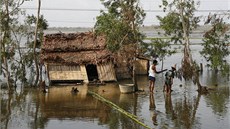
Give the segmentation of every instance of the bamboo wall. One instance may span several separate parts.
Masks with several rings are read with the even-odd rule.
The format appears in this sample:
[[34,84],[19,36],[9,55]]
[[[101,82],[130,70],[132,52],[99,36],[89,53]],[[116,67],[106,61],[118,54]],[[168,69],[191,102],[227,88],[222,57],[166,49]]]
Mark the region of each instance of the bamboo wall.
[[107,62],[109,63],[98,65],[97,64],[97,69],[99,77],[99,80],[104,81],[114,81],[118,80],[116,78],[115,69],[114,71],[114,66],[111,62]]
[[[50,81],[55,80],[63,80],[61,81],[70,80],[82,80],[86,83],[88,83],[89,82],[87,73],[85,65],[75,66],[66,66],[55,64],[49,64],[47,68],[48,70],[48,76]],[[100,82],[101,81],[117,81],[116,76],[114,68],[114,66],[111,62],[107,62],[109,63],[97,65],[97,69]]]
[[87,83],[88,83],[88,78],[86,70],[85,65],[81,65],[77,67],[78,66],[64,66],[53,64],[49,64],[48,67],[49,80],[51,81],[54,80],[82,80]]

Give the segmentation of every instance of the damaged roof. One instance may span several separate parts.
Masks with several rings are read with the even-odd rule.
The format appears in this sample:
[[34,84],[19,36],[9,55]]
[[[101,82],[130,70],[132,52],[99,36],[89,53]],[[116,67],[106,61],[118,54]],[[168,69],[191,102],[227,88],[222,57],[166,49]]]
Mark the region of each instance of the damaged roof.
[[44,41],[41,48],[41,60],[42,62],[53,63],[58,63],[71,65],[78,64],[95,64],[107,62],[112,59],[112,53],[107,49],[106,48],[106,44],[105,37],[103,36],[97,36],[92,32],[85,32],[83,33],[62,33],[48,34],[44,36]]

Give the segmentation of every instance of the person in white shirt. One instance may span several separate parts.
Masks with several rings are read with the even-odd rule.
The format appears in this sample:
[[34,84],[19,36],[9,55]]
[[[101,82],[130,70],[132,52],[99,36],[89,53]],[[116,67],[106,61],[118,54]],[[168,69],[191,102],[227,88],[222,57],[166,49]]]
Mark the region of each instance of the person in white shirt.
[[158,61],[157,60],[153,60],[153,64],[151,66],[150,64],[149,71],[149,76],[148,74],[149,78],[149,87],[150,93],[153,93],[154,89],[154,87],[156,79],[155,77],[157,73],[158,74],[161,73],[167,70],[168,69],[161,70],[163,71],[158,71],[156,70],[156,66],[158,63]]

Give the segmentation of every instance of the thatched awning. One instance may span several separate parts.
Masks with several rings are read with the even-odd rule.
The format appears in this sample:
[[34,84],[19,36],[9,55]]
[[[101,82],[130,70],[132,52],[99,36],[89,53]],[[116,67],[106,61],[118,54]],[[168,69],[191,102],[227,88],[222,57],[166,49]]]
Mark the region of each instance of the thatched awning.
[[44,36],[44,41],[42,47],[41,56],[41,60],[42,62],[51,63],[58,63],[71,65],[78,64],[95,64],[107,62],[112,59],[112,54],[107,48],[106,50],[106,45],[105,38],[102,36],[97,36],[92,32],[87,32],[83,33],[72,33],[66,34],[64,33],[48,34]]
[[94,64],[103,63],[107,62],[112,59],[112,55],[109,51],[105,50],[102,50],[98,51],[90,51],[72,52],[62,52],[48,53],[42,54],[41,59],[42,60],[45,62],[50,63],[58,63],[71,65],[78,64]]
[[106,39],[102,36],[97,36],[92,32],[86,32],[84,33],[70,33],[66,34],[64,33],[48,34],[44,36],[44,42],[42,46],[42,50],[48,52],[64,52],[64,51],[68,52],[72,51],[77,52],[75,51],[90,50],[97,50],[104,49],[106,45],[105,40]]

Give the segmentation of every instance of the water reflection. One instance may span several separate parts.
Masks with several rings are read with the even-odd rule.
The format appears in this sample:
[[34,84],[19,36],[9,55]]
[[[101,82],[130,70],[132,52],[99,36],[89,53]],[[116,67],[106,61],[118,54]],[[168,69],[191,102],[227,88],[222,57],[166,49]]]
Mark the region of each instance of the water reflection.
[[[87,90],[91,90],[100,93],[104,97],[112,101],[117,104],[122,108],[127,111],[135,114],[136,112],[137,94],[120,94],[118,88],[113,85],[109,86],[94,87],[80,86],[78,88],[79,92],[75,94],[71,94],[72,87],[62,87],[50,88],[49,93],[44,95],[40,95],[41,110],[42,116],[50,121],[54,119],[71,121],[82,121],[80,120],[87,121],[98,121],[99,125],[107,125],[111,128],[117,129],[119,128],[130,127],[134,129],[138,129],[143,128],[126,117],[120,114],[116,111],[111,109],[111,108],[100,101],[95,99],[91,95],[87,94]],[[78,128],[82,128],[84,127],[78,124]],[[94,126],[90,128],[95,128]]]
[[179,98],[175,104],[174,109],[177,119],[175,119],[175,123],[174,123],[176,127],[181,128],[188,128],[186,129],[195,128],[200,128],[201,123],[199,123],[199,118],[197,117],[196,116],[197,109],[199,105],[200,95],[196,96],[191,97],[193,98],[188,98],[188,97],[184,95],[183,97],[182,95],[180,100]]
[[150,102],[149,107],[149,111],[150,109],[152,119],[153,125],[156,125],[154,126],[158,125],[157,120],[157,114],[155,102],[154,95],[155,94],[151,93],[149,99],[149,104]]
[[217,91],[211,91],[213,92],[203,97],[206,99],[206,100],[208,107],[211,107],[214,113],[215,114],[219,116],[225,116],[229,114],[227,114],[228,108],[229,107],[225,106],[229,104],[229,95],[230,97],[229,91],[229,87],[225,87],[225,88],[218,89]]
[[[135,115],[137,115],[138,110],[141,105],[141,103],[138,103],[138,94],[132,93],[130,94],[119,94],[119,104],[118,102],[117,105],[126,111]],[[122,128],[126,128],[128,127],[134,129],[142,129],[143,127],[129,119],[126,118],[129,118],[123,115],[119,116],[121,117],[117,117],[120,119],[121,125]],[[117,92],[119,93],[119,91]],[[109,98],[108,96],[107,98]]]
[[167,118],[172,120],[176,119],[176,115],[174,111],[171,97],[171,94],[164,94],[165,102],[165,110],[166,116],[169,117]]
[[[6,107],[2,109],[2,108],[1,109],[1,124],[4,124],[5,128],[6,129],[8,128],[8,123],[10,119],[10,117],[9,117],[11,114],[11,101],[12,99],[11,94],[8,94],[7,98],[5,98],[6,100],[5,102],[4,99],[1,99],[1,107],[4,107]],[[2,123],[3,121],[6,123]]]
[[155,110],[156,108],[154,96],[155,95],[151,93],[150,96],[150,98],[149,102],[150,100],[149,110]]
[[56,119],[83,119],[81,118],[92,120],[96,118],[98,118],[101,123],[105,123],[108,119],[109,117],[109,113],[111,110],[110,108],[99,101],[97,101],[91,96],[87,95],[87,87],[79,87],[79,92],[75,94],[71,94],[71,87],[62,87],[60,88],[50,88],[49,93],[44,95],[40,95],[41,111],[41,112],[45,118],[51,119],[55,118]]
[[[213,127],[218,128],[229,128],[229,110],[230,104],[229,83],[225,81],[217,82],[220,84],[206,95],[199,95],[196,91],[196,87],[191,83],[185,82],[182,87],[178,86],[182,83],[176,79],[175,80],[172,94],[167,95],[162,92],[163,82],[160,77],[156,83],[157,87],[156,88],[157,92],[153,94],[149,94],[148,89],[148,83],[147,76],[138,77],[139,88],[144,90],[145,92],[133,94],[121,94],[116,83],[110,83],[103,86],[87,86],[83,85],[77,86],[79,92],[75,94],[71,94],[72,86],[56,86],[50,87],[48,93],[41,93],[36,89],[26,88],[22,91],[13,94],[9,94],[3,90],[1,90],[1,129],[25,129],[29,128],[38,129],[55,129],[68,127],[69,129],[73,128],[102,129],[126,129],[124,128],[140,129],[144,128],[127,117],[118,112],[107,105],[87,94],[88,89],[89,90],[96,92],[125,110],[133,114],[137,115],[142,122],[153,128],[184,128],[195,129],[197,128],[208,129]],[[211,75],[207,76],[210,80]]]

